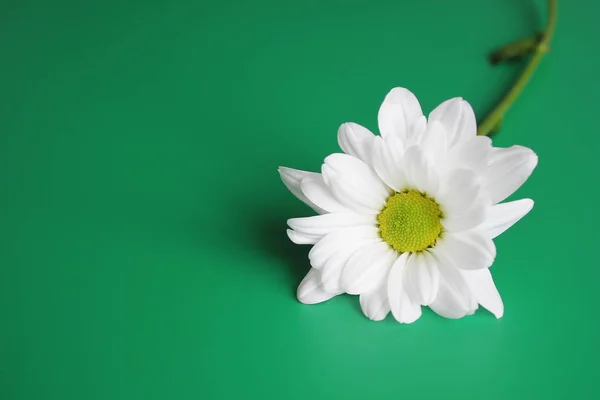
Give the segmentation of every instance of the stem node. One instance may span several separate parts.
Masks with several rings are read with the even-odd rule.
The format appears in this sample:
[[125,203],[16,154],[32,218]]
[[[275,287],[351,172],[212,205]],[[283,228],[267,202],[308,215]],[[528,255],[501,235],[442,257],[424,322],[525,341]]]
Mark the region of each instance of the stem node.
[[557,0],[548,0],[548,20],[544,32],[534,41],[533,37],[523,39],[505,46],[492,54],[491,59],[492,63],[499,62],[521,56],[529,53],[533,54],[529,62],[513,86],[495,108],[490,112],[479,126],[477,133],[479,135],[487,135],[494,133],[494,129],[499,128],[501,122],[506,112],[518,97],[535,71],[540,62],[543,55],[550,51],[549,47],[556,24],[557,4]]

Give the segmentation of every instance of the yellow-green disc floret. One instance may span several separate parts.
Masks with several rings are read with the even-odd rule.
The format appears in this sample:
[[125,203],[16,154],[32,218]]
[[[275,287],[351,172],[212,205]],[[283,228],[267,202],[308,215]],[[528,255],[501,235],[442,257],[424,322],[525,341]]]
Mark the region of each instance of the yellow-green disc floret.
[[382,239],[398,252],[415,252],[422,251],[435,245],[437,239],[441,234],[443,230],[441,223],[443,215],[437,203],[429,197],[416,190],[410,190],[405,192],[395,193],[389,197],[385,206],[377,218]]

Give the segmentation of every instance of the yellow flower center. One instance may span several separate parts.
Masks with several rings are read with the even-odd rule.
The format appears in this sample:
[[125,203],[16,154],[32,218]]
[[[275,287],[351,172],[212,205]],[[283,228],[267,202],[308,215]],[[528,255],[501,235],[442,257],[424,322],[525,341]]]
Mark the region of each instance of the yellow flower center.
[[443,216],[438,204],[434,200],[417,190],[409,190],[404,192],[396,193],[389,197],[383,209],[377,217],[381,238],[398,252],[418,252],[434,246],[443,229],[440,221]]

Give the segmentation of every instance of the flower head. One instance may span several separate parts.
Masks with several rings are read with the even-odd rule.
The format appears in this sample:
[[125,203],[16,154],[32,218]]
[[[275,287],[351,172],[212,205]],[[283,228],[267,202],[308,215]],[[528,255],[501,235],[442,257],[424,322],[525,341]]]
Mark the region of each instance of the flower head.
[[537,164],[537,155],[526,147],[495,148],[488,137],[477,136],[475,115],[469,104],[459,97],[442,102],[426,119],[416,97],[407,89],[395,88],[386,97],[378,113],[379,137],[356,123],[344,123],[338,131],[339,144],[344,153],[330,155],[325,160],[320,174],[280,167],[281,178],[291,192],[321,215],[288,220],[290,238],[294,243],[314,245],[309,254],[311,269],[299,286],[297,294],[299,301],[309,304],[322,302],[342,293],[360,295],[360,305],[366,316],[373,320],[383,320],[391,310],[396,321],[410,324],[421,316],[421,306],[428,306],[441,316],[459,318],[471,314],[481,305],[499,318],[503,315],[503,304],[489,270],[496,256],[493,239],[509,228],[531,210],[533,203],[529,198],[500,204],[524,183]]

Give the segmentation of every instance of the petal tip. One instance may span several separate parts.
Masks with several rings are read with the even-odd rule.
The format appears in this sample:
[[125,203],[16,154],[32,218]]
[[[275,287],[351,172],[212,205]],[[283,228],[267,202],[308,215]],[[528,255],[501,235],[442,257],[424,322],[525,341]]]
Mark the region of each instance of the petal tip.
[[289,239],[293,242],[294,242],[294,238],[296,233],[291,229],[286,229],[286,232]]
[[312,304],[316,304],[316,302],[310,300],[313,300],[306,291],[302,291],[299,286],[297,293],[297,299],[300,303],[308,305]]
[[323,289],[320,279],[320,275],[313,269],[311,269],[298,287],[296,294],[297,299],[300,303],[309,305],[312,304],[316,304],[324,302],[336,296],[340,292],[329,292]]
[[413,95],[414,95],[410,90],[404,87],[393,87],[388,93],[388,97],[389,95],[394,96],[403,96],[408,94]]

